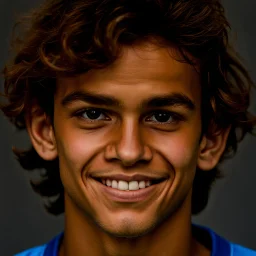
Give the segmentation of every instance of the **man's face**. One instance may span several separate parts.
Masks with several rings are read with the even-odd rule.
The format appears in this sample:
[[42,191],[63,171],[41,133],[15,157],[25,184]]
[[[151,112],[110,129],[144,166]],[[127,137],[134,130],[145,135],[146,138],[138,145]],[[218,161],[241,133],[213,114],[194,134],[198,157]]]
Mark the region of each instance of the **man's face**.
[[123,54],[113,65],[101,70],[97,70],[75,77],[58,79],[54,110],[54,128],[60,164],[60,173],[66,195],[66,200],[70,202],[67,207],[76,207],[83,213],[85,218],[90,217],[99,226],[107,232],[117,236],[134,236],[141,235],[160,224],[162,220],[179,211],[183,203],[191,199],[191,191],[196,168],[199,150],[199,140],[201,132],[201,112],[200,108],[201,98],[199,76],[190,65],[176,61],[171,57],[175,55],[173,50],[152,45],[143,44],[136,47],[123,49]]

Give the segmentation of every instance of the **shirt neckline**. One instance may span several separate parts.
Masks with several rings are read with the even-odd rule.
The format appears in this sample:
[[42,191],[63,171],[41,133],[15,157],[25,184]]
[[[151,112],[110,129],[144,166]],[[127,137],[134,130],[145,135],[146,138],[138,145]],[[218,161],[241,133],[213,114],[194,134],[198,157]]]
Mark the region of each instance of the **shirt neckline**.
[[225,239],[217,234],[211,229],[207,227],[196,224],[193,224],[193,226],[197,227],[203,230],[207,231],[211,238],[212,248],[211,252],[211,256],[217,256],[224,255],[226,256],[231,255],[231,246],[229,242]]

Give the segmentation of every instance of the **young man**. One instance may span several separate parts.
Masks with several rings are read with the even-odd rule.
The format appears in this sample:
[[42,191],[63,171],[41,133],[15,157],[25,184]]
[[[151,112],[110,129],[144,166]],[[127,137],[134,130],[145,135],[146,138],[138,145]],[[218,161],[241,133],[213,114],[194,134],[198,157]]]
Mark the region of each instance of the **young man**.
[[191,216],[203,210],[207,204],[209,188],[215,179],[219,176],[218,165],[224,158],[236,151],[237,143],[255,126],[255,118],[248,112],[250,89],[253,84],[247,72],[238,60],[228,40],[228,25],[221,4],[216,0],[141,0],[137,1],[121,0],[56,0],[47,2],[31,15],[30,26],[12,64],[5,68],[5,94],[9,102],[0,108],[18,128],[27,128],[33,147],[27,151],[14,150],[22,166],[27,169],[45,168],[46,172],[40,183],[31,181],[34,190],[44,197],[56,197],[46,207],[49,212],[56,215],[65,212],[65,227],[63,232],[47,244],[30,249],[17,255],[22,256],[76,256],[93,255],[133,256],[138,255],[181,256],[254,256],[256,252],[234,244],[222,238],[209,229],[191,224]]

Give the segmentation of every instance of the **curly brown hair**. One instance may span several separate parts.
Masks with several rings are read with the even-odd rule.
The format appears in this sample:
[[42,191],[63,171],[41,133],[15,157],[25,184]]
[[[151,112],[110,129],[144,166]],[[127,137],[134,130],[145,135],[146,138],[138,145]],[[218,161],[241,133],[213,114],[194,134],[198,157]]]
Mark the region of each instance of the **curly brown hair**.
[[[229,35],[230,26],[226,19],[223,7],[219,0],[96,0],[52,0],[45,3],[29,15],[29,26],[23,34],[23,39],[19,41],[14,60],[4,68],[5,88],[5,97],[9,101],[1,106],[3,112],[18,129],[26,129],[25,116],[30,110],[31,105],[34,99],[48,116],[53,117],[53,100],[57,75],[72,76],[87,72],[88,70],[104,68],[114,62],[119,56],[122,46],[130,46],[139,42],[153,39],[163,46],[175,46],[183,58],[178,61],[183,61],[191,65],[195,65],[190,56],[200,64],[200,71],[202,90],[202,112],[203,134],[213,136],[231,126],[225,150],[220,161],[236,152],[238,143],[248,133],[253,133],[253,128],[256,122],[255,117],[248,112],[250,93],[253,83],[248,73],[241,63],[237,54],[230,44]],[[22,167],[28,170],[45,168],[46,172],[39,182],[31,181],[32,188],[43,197],[58,196],[50,204],[46,204],[47,211],[56,215],[64,212],[64,190],[60,179],[58,160],[48,161],[41,159],[32,146],[30,150],[22,151],[13,149]],[[192,213],[196,214],[203,210],[207,204],[210,187],[220,174],[218,166],[207,172],[197,169],[193,186]]]

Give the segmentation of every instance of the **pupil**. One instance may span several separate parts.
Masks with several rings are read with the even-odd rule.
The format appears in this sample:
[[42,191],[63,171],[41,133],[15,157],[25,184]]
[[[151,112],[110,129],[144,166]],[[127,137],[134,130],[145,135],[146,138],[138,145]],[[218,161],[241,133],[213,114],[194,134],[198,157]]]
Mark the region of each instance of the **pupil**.
[[159,122],[167,122],[169,120],[170,116],[168,113],[159,113],[155,114],[155,119]]
[[87,115],[90,119],[96,119],[100,117],[101,113],[100,111],[96,110],[88,110]]

